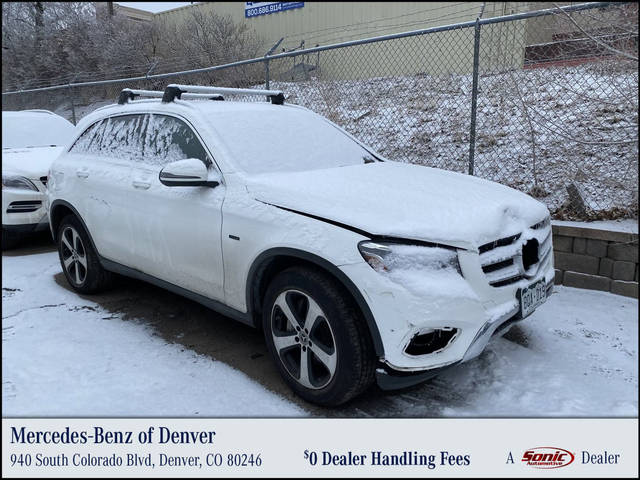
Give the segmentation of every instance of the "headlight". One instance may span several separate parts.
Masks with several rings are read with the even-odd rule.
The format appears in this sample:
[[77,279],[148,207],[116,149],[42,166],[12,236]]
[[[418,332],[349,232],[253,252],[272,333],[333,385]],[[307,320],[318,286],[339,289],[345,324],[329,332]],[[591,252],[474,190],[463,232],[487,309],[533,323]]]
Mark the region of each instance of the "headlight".
[[458,259],[458,254],[455,248],[436,245],[414,245],[403,243],[364,241],[357,245],[363,257],[369,264],[373,268],[387,279],[403,287],[418,298],[433,298],[444,297],[472,299],[477,300],[477,296],[467,281],[462,275]]
[[365,241],[358,245],[359,251],[372,268],[379,272],[386,271],[391,272],[395,270],[426,270],[430,271],[447,270],[454,270],[461,273],[456,250],[447,248],[394,243]]
[[15,175],[2,175],[2,188],[8,188],[25,189],[29,190],[38,191],[37,187],[28,179],[24,177]]

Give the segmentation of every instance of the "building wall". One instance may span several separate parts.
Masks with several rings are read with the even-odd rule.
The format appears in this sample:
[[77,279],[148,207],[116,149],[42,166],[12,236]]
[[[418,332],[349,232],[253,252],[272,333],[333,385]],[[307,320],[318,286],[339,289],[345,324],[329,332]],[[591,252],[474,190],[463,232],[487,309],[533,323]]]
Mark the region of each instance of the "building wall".
[[160,13],[156,17],[174,21],[182,21],[192,9],[199,9],[205,12],[214,12],[219,15],[230,16],[236,23],[245,22],[255,30],[265,41],[265,51],[281,37],[286,37],[281,47],[288,50],[299,46],[303,39],[306,47],[335,43],[360,38],[404,31],[475,19],[480,10],[482,2],[457,3],[445,2],[422,3],[418,2],[305,2],[304,7],[245,19],[244,2],[207,2]]
[[115,12],[121,15],[123,15],[132,20],[139,21],[153,21],[155,15],[151,12],[143,11],[138,9],[124,6],[118,4],[114,4]]
[[[139,21],[152,22],[154,19],[154,13],[134,8],[123,6],[113,2],[114,14],[122,15],[132,20]],[[96,9],[96,15],[99,17],[108,15],[108,2],[93,2]]]
[[[553,36],[556,32],[566,30],[568,22],[564,18],[554,15],[529,19],[527,23],[527,36],[526,34],[527,45],[533,45],[551,42],[553,40]],[[537,9],[549,9],[555,7],[554,2],[539,2]],[[564,6],[572,4],[582,3],[584,2],[557,2],[557,6]]]
[[[529,19],[527,23],[527,45],[534,45],[556,41],[575,36],[585,37],[567,18],[563,13],[549,16]],[[599,31],[611,32],[611,26],[620,24],[627,14],[629,19],[637,16],[637,7],[631,2],[624,7],[608,8],[602,8],[572,13],[571,15],[583,29],[595,34]],[[580,4],[585,2],[579,1],[575,2],[539,2],[536,9],[550,9],[556,6],[563,6]]]
[[[245,19],[244,2],[207,2],[188,6],[156,14],[156,21],[169,22],[183,22],[194,9],[231,17],[235,22],[248,24],[264,40],[263,48],[265,52],[284,36],[284,40],[275,53],[299,48],[304,40],[304,48],[394,33],[473,20],[479,15],[483,2],[430,2],[305,2],[304,7]],[[319,67],[314,74],[335,79],[365,78],[379,76],[425,73],[434,75],[469,74],[473,65],[473,28],[416,37],[325,52],[305,58],[290,59],[273,62],[271,66],[272,78],[294,79],[300,71],[301,63]],[[494,25],[483,37],[481,60],[486,67],[495,64],[522,67],[525,38],[524,21],[518,26],[503,28]],[[530,5],[522,2],[486,2],[482,18],[498,16],[522,11]]]

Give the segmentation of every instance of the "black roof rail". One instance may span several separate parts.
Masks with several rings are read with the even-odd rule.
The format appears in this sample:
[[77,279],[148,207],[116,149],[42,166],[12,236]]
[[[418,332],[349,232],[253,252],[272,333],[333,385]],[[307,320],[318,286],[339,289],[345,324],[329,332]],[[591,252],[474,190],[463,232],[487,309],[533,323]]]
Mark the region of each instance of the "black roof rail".
[[162,98],[162,102],[165,103],[173,102],[175,98],[181,99],[181,96],[183,92],[180,88],[171,85],[166,87]]
[[183,94],[198,94],[202,95],[211,94],[250,95],[263,95],[269,98],[272,104],[283,105],[285,98],[283,92],[279,90],[247,89],[207,86],[171,84],[166,87],[162,100],[165,103],[174,101],[177,97],[179,99],[183,98]]
[[163,92],[159,91],[143,90],[125,88],[120,92],[118,100],[118,104],[122,105],[128,103],[129,100],[133,100],[137,97],[144,96],[142,97],[159,98],[163,96]]

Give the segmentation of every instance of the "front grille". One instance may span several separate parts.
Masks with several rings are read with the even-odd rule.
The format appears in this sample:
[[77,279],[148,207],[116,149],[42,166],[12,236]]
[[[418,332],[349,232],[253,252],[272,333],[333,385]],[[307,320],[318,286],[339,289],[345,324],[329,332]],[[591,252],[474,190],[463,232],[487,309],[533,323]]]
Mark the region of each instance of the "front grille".
[[540,242],[539,250],[539,254],[540,262],[544,262],[547,258],[552,252],[552,233],[550,228],[549,231],[542,242]]
[[504,268],[508,268],[509,266],[513,265],[514,261],[513,258],[511,258],[506,260],[491,264],[489,264],[483,267],[483,271],[486,273],[489,273],[500,270]]
[[550,222],[546,219],[530,227],[535,231],[534,237],[525,242],[519,241],[523,234],[518,234],[496,240],[485,244],[479,247],[480,261],[483,272],[489,284],[493,287],[497,288],[509,285],[536,274],[539,265],[546,261],[551,252],[551,235]]
[[520,238],[521,234],[517,234],[515,235],[496,240],[492,242],[487,243],[479,247],[479,253],[481,254],[498,247],[509,245],[516,241],[516,240]]
[[496,281],[492,283],[491,284],[492,287],[497,288],[509,285],[514,283],[526,277],[523,277],[525,276],[521,274],[516,276],[507,278],[507,279],[499,281]]
[[41,201],[32,200],[30,201],[15,201],[9,204],[7,208],[7,213],[26,213],[33,212],[37,210],[41,207],[42,203]]

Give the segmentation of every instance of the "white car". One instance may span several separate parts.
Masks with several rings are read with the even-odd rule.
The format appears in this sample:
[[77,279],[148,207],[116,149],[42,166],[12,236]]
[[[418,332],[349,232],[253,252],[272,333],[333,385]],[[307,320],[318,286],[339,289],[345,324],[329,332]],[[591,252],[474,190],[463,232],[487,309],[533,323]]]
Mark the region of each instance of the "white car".
[[63,150],[66,143],[70,141],[75,127],[71,122],[51,112],[43,110],[27,110],[23,111],[2,111],[2,249],[15,247],[23,235],[48,228],[47,210],[45,205],[47,176],[51,163]]
[[197,301],[242,322],[264,330],[266,343],[283,378],[303,399],[323,405],[340,405],[363,391],[375,381],[385,390],[422,382],[446,368],[480,355],[491,336],[530,314],[551,292],[554,276],[549,213],[544,205],[517,190],[471,176],[386,160],[327,119],[299,106],[285,104],[281,91],[249,91],[269,97],[273,103],[220,101],[214,94],[248,93],[242,90],[169,85],[162,100],[139,98],[161,96],[161,92],[123,90],[119,104],[98,109],[80,121],[77,140],[51,166],[49,188],[51,226],[66,279],[80,293],[96,292],[108,286],[114,272],[149,281]]

